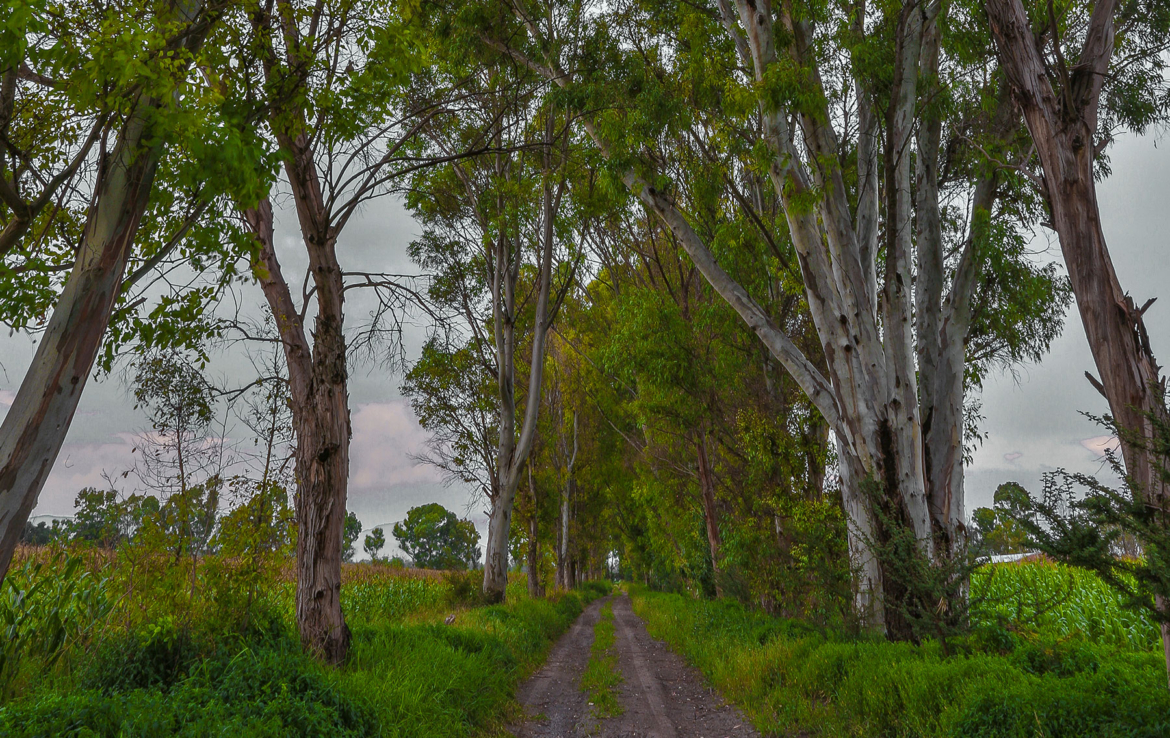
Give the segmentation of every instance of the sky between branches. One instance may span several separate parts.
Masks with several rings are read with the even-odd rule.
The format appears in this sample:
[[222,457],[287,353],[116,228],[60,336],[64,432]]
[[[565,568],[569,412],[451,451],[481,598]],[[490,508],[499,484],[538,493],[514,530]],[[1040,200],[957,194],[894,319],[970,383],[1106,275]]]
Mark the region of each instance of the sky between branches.
[[[967,471],[967,509],[988,505],[997,485],[1013,480],[1036,492],[1043,473],[1057,468],[1106,475],[1102,460],[1106,432],[1080,413],[1104,414],[1108,406],[1084,378],[1084,372],[1096,370],[1074,305],[1066,319],[1064,331],[1042,362],[990,377],[981,396],[984,439]],[[356,365],[350,384],[353,432],[349,504],[366,529],[402,520],[410,507],[434,501],[471,518],[486,536],[486,505],[464,486],[444,487],[436,470],[415,463],[411,455],[421,450],[426,437],[398,390],[402,376],[390,376],[377,364]],[[1140,305],[1151,296],[1160,298],[1145,318],[1155,355],[1170,364],[1170,136],[1156,134],[1143,137],[1124,136],[1110,151],[1114,175],[1098,185],[1104,229],[1121,283]],[[114,477],[134,465],[134,437],[148,427],[120,372],[88,385],[65,444],[40,497],[34,515],[71,516],[74,496],[84,486],[104,487],[103,471]],[[396,200],[375,200],[347,227],[339,251],[346,269],[416,273],[405,248],[420,230]],[[34,337],[18,334],[0,336],[0,419],[5,414],[32,357]],[[278,212],[279,255],[291,282],[299,284],[307,262],[288,206]],[[225,386],[240,386],[251,379],[251,366],[240,349],[214,355],[208,374]],[[1042,230],[1032,244],[1044,259],[1059,260],[1059,249],[1053,234]],[[258,285],[238,290],[243,307],[258,316],[262,299]],[[407,334],[407,359],[416,358],[427,329],[419,323]],[[359,321],[369,309],[359,294],[351,293],[346,314]],[[398,553],[392,537],[387,535],[389,554]]]

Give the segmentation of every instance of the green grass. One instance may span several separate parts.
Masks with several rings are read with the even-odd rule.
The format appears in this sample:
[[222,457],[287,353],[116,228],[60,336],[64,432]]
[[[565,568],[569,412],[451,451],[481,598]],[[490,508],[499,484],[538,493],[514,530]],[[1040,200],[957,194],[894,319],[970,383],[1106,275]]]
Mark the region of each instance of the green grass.
[[727,601],[706,602],[633,588],[633,605],[653,636],[664,640],[702,671],[726,698],[739,705],[764,735],[973,738],[1097,738],[1150,738],[1170,736],[1170,700],[1164,666],[1158,654],[1122,650],[1071,637],[988,627],[952,645],[954,653],[947,657],[936,643],[910,644],[850,638],[756,612]]
[[[123,601],[119,610],[102,609],[100,622],[74,625],[68,620],[49,661],[37,639],[22,638],[12,698],[0,704],[0,736],[16,738],[88,737],[237,736],[255,738],[284,736],[454,738],[498,732],[518,708],[512,696],[517,683],[543,661],[553,641],[578,617],[585,603],[609,589],[595,584],[554,598],[530,600],[523,586],[509,586],[506,605],[476,607],[475,572],[436,579],[350,566],[343,578],[342,599],[352,633],[350,657],[341,669],[326,668],[303,653],[292,628],[287,587],[271,586],[269,599],[241,631],[238,622],[229,626],[210,600],[179,613],[132,618],[145,609]],[[75,571],[69,574],[86,587],[61,583],[59,569],[45,568],[33,576],[13,577],[5,585],[13,596],[0,598],[0,618],[11,622],[13,635],[41,629],[46,619],[88,603],[94,588]],[[39,591],[64,593],[55,608],[18,609],[15,587],[27,589],[43,579]],[[453,625],[443,624],[448,613],[456,615]]]
[[1094,642],[1133,651],[1156,651],[1161,649],[1160,630],[1147,613],[1124,608],[1120,594],[1102,581],[1092,572],[1046,561],[988,565],[982,567],[972,575],[973,619],[980,624],[1007,624],[1059,636],[1082,635]]
[[600,719],[618,716],[624,711],[617,694],[618,687],[624,680],[618,666],[618,653],[615,647],[616,641],[612,601],[603,605],[598,622],[594,625],[594,636],[590,658],[581,680],[582,690],[588,693],[594,716]]

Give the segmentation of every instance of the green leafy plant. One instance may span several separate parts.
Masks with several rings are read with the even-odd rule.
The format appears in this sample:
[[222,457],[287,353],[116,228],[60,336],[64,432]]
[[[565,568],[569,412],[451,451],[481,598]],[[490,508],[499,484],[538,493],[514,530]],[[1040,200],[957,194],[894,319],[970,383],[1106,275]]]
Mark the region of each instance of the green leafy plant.
[[9,573],[0,586],[0,700],[6,696],[18,678],[23,664],[34,663],[42,670],[51,668],[68,646],[86,641],[103,622],[113,605],[106,580],[85,569],[81,557],[56,551],[46,560],[28,559]]

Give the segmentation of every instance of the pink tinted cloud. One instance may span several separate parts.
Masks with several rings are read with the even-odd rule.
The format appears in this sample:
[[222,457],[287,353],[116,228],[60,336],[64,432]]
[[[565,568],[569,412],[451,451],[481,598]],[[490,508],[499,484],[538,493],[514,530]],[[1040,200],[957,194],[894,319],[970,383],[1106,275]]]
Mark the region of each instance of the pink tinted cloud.
[[121,472],[131,469],[136,460],[133,450],[137,441],[136,435],[131,433],[117,433],[108,442],[90,443],[68,443],[64,444],[39,497],[35,514],[72,515],[74,501],[79,491],[86,487],[107,488],[107,484],[103,477],[103,472],[119,477],[119,488],[125,486],[120,479]]
[[1080,442],[1083,447],[1092,452],[1098,457],[1104,456],[1106,451],[1116,451],[1119,447],[1119,440],[1114,436],[1098,436],[1090,438],[1084,439]]
[[1017,451],[1004,454],[1003,458],[1010,463],[1022,458],[1024,454]]
[[418,422],[406,401],[360,404],[352,412],[352,427],[350,488],[356,490],[379,490],[401,484],[423,484],[440,482],[441,476],[434,467],[416,462],[410,455],[423,452],[428,435]]

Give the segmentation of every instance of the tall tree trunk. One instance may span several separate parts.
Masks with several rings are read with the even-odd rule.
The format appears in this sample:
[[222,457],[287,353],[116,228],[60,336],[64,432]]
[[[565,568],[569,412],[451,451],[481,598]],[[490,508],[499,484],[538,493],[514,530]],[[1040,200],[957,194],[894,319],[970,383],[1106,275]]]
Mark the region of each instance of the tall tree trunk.
[[[16,546],[65,439],[119,295],[126,266],[131,256],[134,240],[149,199],[163,145],[149,124],[160,108],[160,100],[141,96],[134,104],[111,155],[102,164],[76,261],[38,346],[31,365],[0,428],[0,581],[6,574]],[[173,8],[175,20],[190,24],[202,11],[202,3],[194,2]],[[199,48],[208,30],[209,22],[196,33],[179,37],[181,46],[193,53]]]
[[704,515],[705,525],[712,565],[713,575],[717,598],[723,596],[721,560],[721,537],[719,532],[715,496],[715,483],[706,446],[706,432],[701,432],[697,445],[698,471]]
[[[1113,419],[1121,431],[1121,447],[1127,473],[1147,502],[1167,512],[1167,488],[1159,473],[1159,461],[1153,451],[1155,434],[1151,416],[1168,420],[1163,397],[1164,383],[1143,322],[1144,308],[1138,308],[1119,283],[1102,229],[1093,170],[1100,95],[1113,53],[1116,0],[1100,0],[1095,4],[1078,63],[1069,69],[1058,59],[1065,85],[1058,91],[1054,89],[1020,0],[988,0],[987,9],[1001,64],[1035,145],[1044,173],[1044,193],[1100,381],[1088,377],[1108,401]],[[1170,676],[1170,622],[1162,622],[1162,635],[1167,667]],[[1162,612],[1167,613],[1167,602],[1157,602]]]
[[508,565],[508,545],[511,517],[520,475],[528,460],[536,433],[548,331],[551,325],[549,306],[552,277],[554,222],[562,190],[554,197],[547,175],[543,187],[543,227],[527,399],[524,416],[518,436],[515,431],[516,404],[515,399],[515,323],[517,315],[515,291],[521,258],[518,244],[510,241],[505,233],[498,234],[489,263],[495,260],[489,282],[492,287],[494,338],[496,343],[500,408],[499,445],[486,549],[483,591],[488,602],[502,602],[506,593]]
[[[335,244],[330,235],[306,235],[311,273],[317,286],[318,314],[311,348],[274,249],[272,211],[269,200],[244,214],[261,245],[256,271],[280,332],[288,369],[296,447],[294,452],[296,477],[295,518],[297,525],[297,568],[296,617],[302,644],[329,663],[340,663],[346,658],[350,637],[341,609],[340,594],[344,520],[349,462],[350,424],[347,389],[346,355],[342,317],[342,276],[336,259]],[[293,186],[294,194],[301,192],[305,182],[301,179]]]
[[576,584],[569,552],[570,548],[570,516],[574,485],[574,469],[578,451],[578,417],[574,411],[573,416],[573,440],[572,450],[567,461],[566,476],[562,490],[560,512],[560,533],[558,553],[558,586],[565,590],[573,588]]
[[529,596],[535,599],[542,596],[539,572],[539,548],[538,544],[539,512],[538,498],[530,464],[527,471],[532,512],[529,522],[528,549],[527,555],[528,583]]

